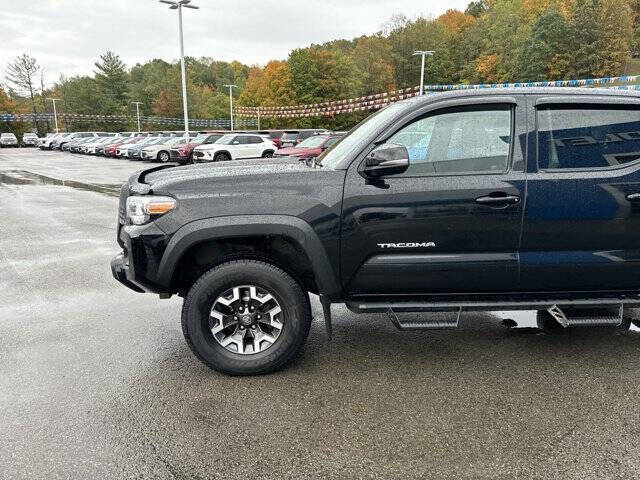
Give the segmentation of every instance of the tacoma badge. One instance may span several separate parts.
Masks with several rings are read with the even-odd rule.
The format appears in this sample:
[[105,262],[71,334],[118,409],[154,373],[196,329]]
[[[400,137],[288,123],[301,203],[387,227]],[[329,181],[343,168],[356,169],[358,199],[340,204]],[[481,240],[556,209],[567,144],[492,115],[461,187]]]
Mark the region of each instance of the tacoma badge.
[[427,248],[431,247],[432,248],[436,246],[435,242],[402,242],[400,243],[382,243],[376,244],[381,248]]

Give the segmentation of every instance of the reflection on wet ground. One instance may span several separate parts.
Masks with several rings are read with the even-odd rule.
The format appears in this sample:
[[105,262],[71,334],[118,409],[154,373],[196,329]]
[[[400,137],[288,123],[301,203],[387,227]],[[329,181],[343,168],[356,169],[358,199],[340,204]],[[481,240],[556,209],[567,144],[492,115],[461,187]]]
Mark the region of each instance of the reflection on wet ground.
[[63,180],[23,170],[9,170],[0,172],[0,187],[3,185],[55,185],[69,187],[80,190],[97,192],[111,196],[118,196],[121,186],[120,184],[99,184],[70,180]]

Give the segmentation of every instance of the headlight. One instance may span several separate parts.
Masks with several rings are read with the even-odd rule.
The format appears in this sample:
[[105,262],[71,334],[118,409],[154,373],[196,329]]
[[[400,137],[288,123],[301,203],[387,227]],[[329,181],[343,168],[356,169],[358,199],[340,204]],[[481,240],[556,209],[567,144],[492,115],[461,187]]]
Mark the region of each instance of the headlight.
[[133,225],[141,225],[147,223],[152,217],[156,217],[164,214],[174,209],[177,203],[176,200],[170,197],[156,196],[131,196],[127,198],[126,205],[127,216]]

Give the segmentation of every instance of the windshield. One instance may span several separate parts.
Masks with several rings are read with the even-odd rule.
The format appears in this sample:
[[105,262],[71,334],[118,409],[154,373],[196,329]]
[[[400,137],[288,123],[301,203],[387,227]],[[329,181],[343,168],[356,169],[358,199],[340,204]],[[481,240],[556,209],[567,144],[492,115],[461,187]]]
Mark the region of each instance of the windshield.
[[155,138],[150,142],[146,144],[148,145],[154,145],[163,144],[167,142],[168,138],[166,137],[157,137],[159,138]]
[[193,138],[191,138],[189,143],[196,143],[200,144],[204,142],[209,136],[209,134],[204,134],[206,135],[199,135]]
[[154,137],[149,137],[144,140],[138,143],[137,146],[145,146],[152,145],[158,142],[162,138]]
[[223,136],[215,142],[214,143],[218,144],[227,145],[231,144],[231,143],[236,136],[235,134],[228,134]]
[[317,162],[325,168],[335,168],[344,158],[352,153],[366,139],[380,127],[380,126],[390,118],[396,115],[401,111],[409,107],[409,103],[399,102],[382,109],[368,117],[331,147],[318,157]]
[[297,147],[304,148],[314,148],[319,147],[326,141],[327,137],[323,136],[312,136],[298,144]]
[[298,132],[286,132],[282,135],[281,140],[285,141],[286,140],[295,140],[298,138],[299,134]]
[[168,146],[180,144],[185,142],[186,138],[184,137],[173,137],[175,138],[168,139],[168,140],[163,143]]

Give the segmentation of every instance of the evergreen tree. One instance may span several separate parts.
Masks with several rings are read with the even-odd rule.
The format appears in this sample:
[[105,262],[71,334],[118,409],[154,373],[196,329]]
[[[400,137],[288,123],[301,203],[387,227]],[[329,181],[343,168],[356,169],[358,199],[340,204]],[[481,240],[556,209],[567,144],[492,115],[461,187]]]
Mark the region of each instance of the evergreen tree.
[[101,59],[94,64],[97,69],[95,72],[95,81],[97,89],[96,94],[96,101],[99,113],[108,114],[121,114],[127,112],[128,90],[128,74],[125,65],[117,54],[109,51],[99,57]]

